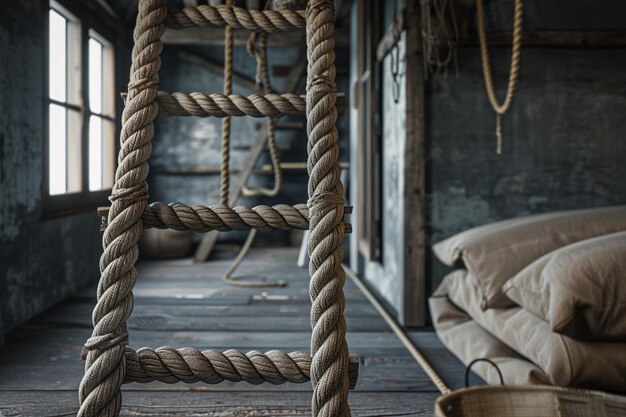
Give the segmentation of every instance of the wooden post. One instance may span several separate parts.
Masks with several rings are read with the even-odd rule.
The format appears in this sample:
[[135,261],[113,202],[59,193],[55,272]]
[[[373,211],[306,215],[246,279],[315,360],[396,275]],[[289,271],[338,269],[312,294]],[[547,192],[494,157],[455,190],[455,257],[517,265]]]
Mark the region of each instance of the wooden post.
[[404,241],[404,263],[403,267],[404,277],[403,304],[401,321],[406,326],[425,326],[426,304],[425,244],[425,133],[424,98],[424,70],[421,34],[418,15],[411,10],[412,1],[405,1],[407,23],[405,36],[406,74],[404,85],[406,93],[406,126],[405,163],[404,215],[406,222]]

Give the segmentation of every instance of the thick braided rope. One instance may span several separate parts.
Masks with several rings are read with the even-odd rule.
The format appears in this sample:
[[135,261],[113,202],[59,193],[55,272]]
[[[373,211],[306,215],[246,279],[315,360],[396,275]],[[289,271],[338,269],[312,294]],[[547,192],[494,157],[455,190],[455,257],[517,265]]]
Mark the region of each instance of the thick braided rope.
[[167,19],[167,26],[176,29],[198,26],[203,27],[213,26],[222,27],[231,27],[235,29],[244,29],[255,32],[266,32],[270,33],[284,31],[290,31],[305,28],[304,11],[284,10],[280,12],[269,10],[260,11],[222,5],[214,7],[209,5],[200,5],[196,7],[186,7],[181,10],[170,10]]
[[192,230],[200,232],[205,232],[215,230],[219,231],[246,230],[252,229],[260,231],[287,230],[295,229],[306,230],[309,226],[309,208],[302,204],[294,206],[280,204],[273,207],[262,205],[251,208],[241,206],[232,208],[224,205],[205,206],[197,205],[188,206],[180,203],[153,203],[147,209],[142,218],[145,226],[178,230]]
[[155,350],[148,348],[142,348],[136,351],[128,347],[125,352],[127,367],[126,382],[148,382],[156,380],[167,383],[183,382],[192,383],[200,381],[211,384],[215,384],[225,380],[235,382],[244,381],[253,384],[269,383],[274,384],[282,384],[287,382],[302,383],[309,381],[311,359],[309,354],[302,352],[293,352],[287,353],[275,350],[266,352],[251,351],[246,353],[231,349],[223,352],[212,350],[201,351],[194,348],[185,348],[177,349],[170,347],[162,347]]
[[308,151],[310,228],[308,247],[310,258],[309,270],[311,275],[310,292],[312,303],[311,316],[312,332],[311,349],[312,353],[311,378],[314,388],[312,400],[312,413],[314,417],[347,417],[351,415],[347,399],[349,389],[348,366],[348,347],[345,339],[346,327],[344,315],[345,301],[343,290],[345,275],[342,267],[344,227],[342,220],[344,190],[339,178],[337,118],[334,56],[334,6],[332,0],[310,0],[307,9],[307,55],[308,59],[307,108]]
[[[222,205],[229,205],[229,195],[230,175],[229,171],[230,151],[231,117],[227,115],[222,121],[221,159],[220,174],[220,201]],[[233,60],[233,54],[234,38],[232,26],[225,26],[225,37],[224,80],[224,95],[228,95],[232,94]],[[234,0],[226,0],[226,6],[232,10]]]
[[476,0],[479,42],[481,55],[482,69],[488,97],[491,105],[496,114],[496,124],[497,154],[501,153],[502,140],[501,127],[501,116],[505,114],[512,105],[515,95],[518,82],[521,56],[522,25],[523,17],[523,0],[515,0],[514,9],[513,40],[511,62],[507,91],[504,102],[501,105],[496,97],[494,84],[490,65],[488,48],[485,31],[483,0]]
[[133,305],[132,289],[136,279],[136,272],[134,265],[138,255],[137,243],[142,233],[141,217],[146,208],[147,192],[146,178],[148,173],[147,160],[151,151],[151,141],[154,131],[153,121],[159,111],[155,102],[162,45],[160,39],[165,29],[166,9],[159,0],[141,0],[134,35],[134,44],[127,102],[122,116],[121,147],[111,198],[112,204],[109,214],[109,226],[103,236],[104,252],[100,261],[101,276],[97,293],[97,303],[93,313],[94,332],[85,345],[86,371],[79,388],[80,411],[78,417],[112,417],[118,415],[121,405],[121,395],[120,388],[125,378],[125,367],[124,345],[128,342],[126,322],[131,313]]
[[224,121],[229,120],[229,116],[278,117],[289,115],[303,115],[306,107],[305,99],[295,94],[286,94],[280,95],[276,94],[260,95],[253,94],[249,96],[216,94],[207,94],[196,92],[190,94],[178,92],[171,94],[164,92],[158,92],[159,116],[172,116],[225,117]]

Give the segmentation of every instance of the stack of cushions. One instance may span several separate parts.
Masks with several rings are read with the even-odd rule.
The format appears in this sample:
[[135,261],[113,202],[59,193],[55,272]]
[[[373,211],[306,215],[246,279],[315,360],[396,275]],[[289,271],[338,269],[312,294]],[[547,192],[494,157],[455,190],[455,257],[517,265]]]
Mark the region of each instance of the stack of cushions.
[[[448,275],[429,301],[435,327],[443,342],[466,364],[479,357],[486,357],[497,362],[505,377],[505,382],[513,384],[542,383],[626,392],[626,206],[559,212],[510,220],[478,227],[459,234],[435,245],[432,249],[443,263],[460,269]],[[475,369],[489,382],[497,383],[496,373],[486,365]]]

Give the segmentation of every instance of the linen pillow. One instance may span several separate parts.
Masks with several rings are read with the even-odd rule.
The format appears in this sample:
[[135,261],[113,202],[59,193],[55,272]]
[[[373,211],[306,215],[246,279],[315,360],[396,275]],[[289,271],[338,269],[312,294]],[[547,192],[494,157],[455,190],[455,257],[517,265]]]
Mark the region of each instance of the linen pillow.
[[540,258],[525,268],[503,286],[504,293],[522,307],[549,322],[553,331],[578,339],[598,341],[626,341],[626,232],[620,232],[586,240],[560,248]]
[[626,206],[610,207],[556,212],[508,220],[481,226],[463,232],[434,245],[433,249],[438,258],[444,263],[450,266],[466,268],[471,274],[475,283],[479,287],[482,297],[482,309],[510,307],[515,305],[502,291],[502,285],[526,266],[543,255],[568,244],[598,236],[626,230]]

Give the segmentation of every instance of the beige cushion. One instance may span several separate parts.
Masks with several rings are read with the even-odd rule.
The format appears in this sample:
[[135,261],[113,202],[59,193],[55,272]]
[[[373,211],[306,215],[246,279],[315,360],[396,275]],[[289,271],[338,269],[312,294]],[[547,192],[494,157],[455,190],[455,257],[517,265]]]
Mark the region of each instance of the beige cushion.
[[[531,368],[517,367],[521,374],[516,378],[512,375],[504,379],[511,381],[527,378],[529,383],[536,383],[545,379],[552,385],[597,389],[620,392],[626,392],[626,343],[588,342],[574,339],[552,331],[548,323],[521,307],[516,307],[503,309],[495,308],[483,310],[479,307],[480,295],[467,276],[451,275],[445,278],[437,292],[437,296],[445,295],[447,300],[460,312],[465,312],[470,318],[504,345],[536,365],[541,371],[530,372]],[[458,338],[456,344],[469,346],[479,344],[472,338],[483,337],[477,333],[473,336],[468,334],[466,339]],[[476,350],[475,354],[483,354]]]
[[[526,358],[540,368],[550,384],[556,385],[626,392],[626,343],[592,342],[576,340],[552,331],[550,324],[521,307],[481,310],[480,305],[480,294],[467,276],[453,274],[445,278],[437,292],[437,296],[445,295],[450,302],[498,340],[521,356]],[[467,340],[458,339],[458,344],[470,344]],[[519,369],[526,375],[530,376],[527,369]],[[536,373],[533,378],[537,380],[540,376]]]
[[[501,372],[506,385],[546,384],[550,384],[550,378],[538,367],[507,346],[484,329],[465,312],[453,305],[445,294],[434,295],[428,300],[433,323],[439,337],[444,345],[467,366],[475,359],[488,358],[496,363]],[[500,378],[495,368],[484,362],[478,362],[471,369],[490,384],[500,384]],[[457,271],[455,275],[464,277],[468,272],[465,271]]]
[[481,305],[482,309],[514,306],[513,302],[502,293],[502,285],[526,266],[543,255],[568,244],[598,236],[626,230],[626,206],[612,207],[558,212],[508,220],[477,227],[458,234],[433,246],[434,252],[442,262],[450,266],[465,267],[471,274],[481,292]]
[[516,303],[549,322],[552,330],[576,338],[590,340],[619,340],[626,341],[626,231],[590,239],[563,247],[543,256],[525,268],[503,286],[504,293]]

